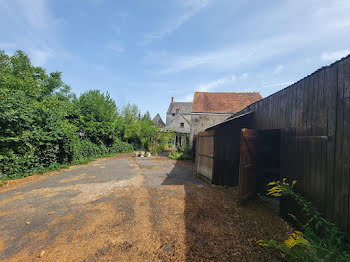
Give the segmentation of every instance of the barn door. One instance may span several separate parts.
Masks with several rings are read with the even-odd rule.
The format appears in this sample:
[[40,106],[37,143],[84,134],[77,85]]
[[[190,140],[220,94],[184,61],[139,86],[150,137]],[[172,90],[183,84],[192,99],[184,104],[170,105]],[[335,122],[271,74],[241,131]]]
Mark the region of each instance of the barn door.
[[242,202],[251,198],[256,194],[256,161],[257,147],[256,149],[257,141],[257,131],[249,129],[242,129],[241,133],[240,156],[240,160],[239,179],[238,183],[239,189],[238,196],[239,200],[239,204],[243,203]]

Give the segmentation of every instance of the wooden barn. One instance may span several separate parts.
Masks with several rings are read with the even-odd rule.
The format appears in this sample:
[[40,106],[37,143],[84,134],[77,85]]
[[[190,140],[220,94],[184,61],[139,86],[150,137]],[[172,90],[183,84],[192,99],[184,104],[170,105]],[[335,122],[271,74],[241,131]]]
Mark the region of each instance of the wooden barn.
[[350,173],[350,56],[331,65],[320,69],[294,84],[278,92],[248,106],[224,122],[210,128],[203,132],[199,133],[196,150],[197,173],[205,177],[214,184],[232,186],[239,186],[239,196],[242,201],[255,195],[259,192],[266,192],[266,183],[275,179],[281,178],[298,179],[297,190],[303,193],[305,197],[314,203],[325,216],[336,222],[345,231],[350,233],[350,181],[349,177]]

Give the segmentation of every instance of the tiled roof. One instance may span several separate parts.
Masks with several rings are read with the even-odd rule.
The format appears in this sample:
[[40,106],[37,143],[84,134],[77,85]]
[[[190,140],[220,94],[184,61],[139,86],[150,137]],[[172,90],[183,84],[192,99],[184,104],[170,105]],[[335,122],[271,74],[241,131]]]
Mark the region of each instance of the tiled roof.
[[192,109],[192,113],[233,113],[237,112],[241,110],[247,106],[257,101],[262,99],[260,93],[256,92],[246,93],[224,92],[219,93],[203,92],[195,92],[193,104]]
[[179,109],[179,113],[184,114],[190,114],[192,110],[192,102],[171,102],[168,109],[167,113],[176,113],[176,109],[178,108]]

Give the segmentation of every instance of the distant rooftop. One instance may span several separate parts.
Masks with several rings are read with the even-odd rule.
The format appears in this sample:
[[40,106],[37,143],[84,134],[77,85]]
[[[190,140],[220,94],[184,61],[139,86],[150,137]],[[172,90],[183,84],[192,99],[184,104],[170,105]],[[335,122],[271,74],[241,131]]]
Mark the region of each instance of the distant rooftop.
[[159,116],[159,112],[153,119],[152,121],[157,125],[161,126],[161,127],[165,126],[165,124],[160,115]]
[[192,113],[233,113],[237,112],[241,110],[247,106],[257,101],[263,99],[259,92],[236,93],[238,92],[222,92],[218,93],[206,92],[195,92],[193,104],[192,109]]
[[180,111],[177,113],[186,114],[190,114],[192,111],[192,102],[175,102],[173,97],[172,96],[171,102],[168,109],[167,114],[175,114],[177,109]]

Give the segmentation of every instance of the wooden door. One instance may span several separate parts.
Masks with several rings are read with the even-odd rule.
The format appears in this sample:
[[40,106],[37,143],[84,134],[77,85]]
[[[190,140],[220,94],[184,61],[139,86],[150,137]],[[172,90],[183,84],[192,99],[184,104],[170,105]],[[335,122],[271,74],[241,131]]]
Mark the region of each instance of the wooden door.
[[256,173],[257,138],[257,131],[255,130],[247,129],[243,128],[241,132],[240,157],[239,179],[238,183],[239,189],[238,193],[239,203],[240,205],[244,201],[250,199],[255,196],[256,192],[256,184],[257,180]]

